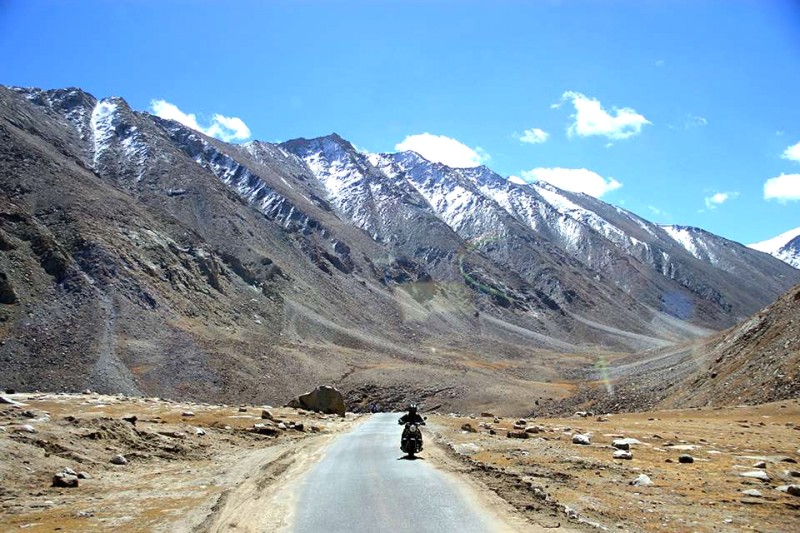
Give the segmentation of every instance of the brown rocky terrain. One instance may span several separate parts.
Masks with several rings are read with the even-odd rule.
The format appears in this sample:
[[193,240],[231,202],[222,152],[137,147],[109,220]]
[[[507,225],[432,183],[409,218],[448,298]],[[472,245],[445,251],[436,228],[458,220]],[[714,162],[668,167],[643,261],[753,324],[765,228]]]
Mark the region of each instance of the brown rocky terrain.
[[[487,416],[430,416],[428,422],[437,438],[460,462],[460,470],[475,477],[534,521],[547,526],[573,524],[619,531],[642,532],[668,531],[673,532],[751,531],[776,532],[800,531],[800,401],[792,400],[755,406],[669,410],[651,412],[550,418],[532,418],[525,420]],[[627,438],[631,459],[614,458],[614,442]],[[588,435],[590,444],[573,444],[574,435]],[[637,486],[631,483],[644,474],[652,484]],[[692,462],[682,462],[681,456],[690,456]]]
[[[25,394],[5,396],[26,405],[0,405],[0,530],[53,531],[242,531],[277,530],[286,525],[293,500],[280,490],[317,460],[331,438],[358,422],[359,417],[324,415],[288,408],[269,408],[273,421],[261,418],[262,406],[230,406],[92,394]],[[640,413],[527,419],[429,414],[425,458],[485,494],[486,502],[500,496],[520,531],[562,530],[677,531],[792,531],[800,527],[800,498],[785,491],[799,479],[800,402],[794,400],[755,406],[674,410]],[[76,487],[53,487],[54,476],[69,469],[77,475]],[[627,437],[632,459],[613,459],[613,441]],[[644,473],[653,485],[637,486],[629,484]],[[572,444],[574,435],[588,435],[590,445]],[[112,464],[115,455],[125,456],[127,464]],[[693,463],[681,463],[681,455],[691,455]]]

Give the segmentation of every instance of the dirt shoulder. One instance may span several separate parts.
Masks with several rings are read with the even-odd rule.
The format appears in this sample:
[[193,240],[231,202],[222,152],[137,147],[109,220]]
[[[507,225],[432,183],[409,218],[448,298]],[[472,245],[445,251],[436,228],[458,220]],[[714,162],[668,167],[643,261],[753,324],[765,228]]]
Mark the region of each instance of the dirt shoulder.
[[[275,499],[275,488],[306,468],[331,437],[350,428],[357,418],[343,418],[283,408],[268,408],[274,420],[261,419],[262,407],[242,407],[180,403],[154,399],[95,395],[20,394],[8,397],[25,405],[0,404],[0,530],[23,528],[27,531],[152,531],[222,531],[236,526],[238,531],[262,531],[265,523],[279,527],[291,503]],[[53,476],[67,468],[81,475],[76,488],[53,487]],[[123,455],[128,464],[111,464],[114,455]],[[265,424],[257,433],[255,424]]]
[[[685,531],[708,532],[721,530],[800,531],[800,498],[786,493],[786,486],[800,483],[800,401],[794,400],[762,405],[719,409],[698,409],[564,418],[530,419],[516,426],[529,429],[526,438],[509,438],[518,420],[489,417],[429,416],[430,431],[464,473],[511,505],[522,518],[546,527],[570,527],[582,530],[605,528],[621,531]],[[636,439],[629,444],[632,459],[614,458],[613,440]],[[575,434],[590,435],[589,445],[572,444]],[[644,473],[653,484],[640,486],[630,484]],[[692,463],[680,463],[680,455],[692,456]],[[475,432],[461,428],[468,423]]]

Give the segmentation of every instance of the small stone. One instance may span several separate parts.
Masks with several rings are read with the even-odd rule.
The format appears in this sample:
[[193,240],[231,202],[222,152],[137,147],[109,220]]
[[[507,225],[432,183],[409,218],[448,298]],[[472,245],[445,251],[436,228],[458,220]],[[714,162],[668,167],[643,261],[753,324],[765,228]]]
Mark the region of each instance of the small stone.
[[679,456],[678,461],[679,463],[686,464],[690,464],[694,462],[694,458],[690,455],[686,454],[683,454]]
[[277,427],[282,430],[286,430],[287,428],[287,427],[283,422],[279,422],[281,423],[278,423]]
[[637,486],[648,486],[653,485],[652,480],[645,474],[641,474],[629,483],[630,485]]
[[470,433],[476,433],[477,431],[470,423],[466,423],[461,426],[461,430]]
[[586,434],[576,434],[572,436],[572,443],[580,445],[591,445],[591,439],[590,435]]
[[623,440],[615,440],[611,443],[613,447],[619,450],[630,450],[630,444],[627,442]]
[[541,432],[542,431],[540,427],[536,426],[528,426],[530,427],[526,427],[524,431],[527,433],[532,434],[537,434]]
[[631,452],[627,450],[616,450],[613,454],[613,458],[616,459],[631,460],[633,457]]
[[16,426],[14,429],[15,432],[36,433],[37,433],[37,431],[32,425],[28,424],[23,424],[25,425]]
[[766,482],[770,481],[770,477],[766,472],[762,470],[756,471],[751,471],[738,474],[742,477],[757,479]]
[[191,411],[186,411],[181,414],[182,417],[194,417],[195,415],[195,413]]
[[77,473],[72,469],[68,467],[62,468],[61,473],[67,474],[65,475],[77,476]]
[[794,470],[785,471],[787,472],[785,473],[790,477],[800,477],[800,471]]
[[121,454],[117,454],[112,457],[110,461],[112,464],[119,465],[124,465],[128,464],[128,460],[122,455]]
[[758,461],[760,462],[756,462],[753,466],[755,468],[766,469],[767,465],[768,464],[764,461]]
[[264,419],[270,420],[274,420],[274,416],[273,415],[269,410],[265,409],[261,411],[261,418]]
[[91,479],[91,476],[87,473],[83,471],[79,471],[76,476],[80,479]]
[[202,428],[195,428],[195,435],[198,436],[202,436],[206,435],[206,431]]
[[482,417],[489,418],[494,418],[495,415],[489,412],[482,412],[480,416]]
[[794,496],[800,497],[800,485],[792,484],[794,485],[788,485],[786,492],[791,495]]
[[514,430],[507,432],[507,438],[527,439],[529,438],[529,434],[524,431]]
[[247,412],[247,408],[245,407],[240,407],[238,410],[238,412],[242,413],[246,413]]
[[742,491],[742,494],[753,497],[762,497],[762,493],[759,490],[755,489],[748,489]]
[[62,472],[57,474],[53,476],[52,483],[53,487],[69,488],[73,488],[78,487],[79,482],[77,476],[71,475],[66,474]]

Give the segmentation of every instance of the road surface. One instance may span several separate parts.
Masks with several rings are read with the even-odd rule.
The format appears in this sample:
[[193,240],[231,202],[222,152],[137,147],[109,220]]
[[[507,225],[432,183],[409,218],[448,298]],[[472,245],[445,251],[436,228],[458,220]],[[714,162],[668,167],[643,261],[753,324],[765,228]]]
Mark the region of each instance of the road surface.
[[[467,533],[490,532],[508,529],[500,524],[496,524],[492,515],[479,507],[478,503],[471,501],[455,480],[435,468],[425,460],[425,449],[416,460],[407,460],[399,449],[399,442],[402,429],[397,423],[400,414],[383,413],[374,415],[351,432],[340,436],[332,443],[322,460],[309,470],[300,483],[292,530],[297,533],[349,533],[386,531],[397,532],[454,532]],[[434,445],[428,441],[426,447]]]

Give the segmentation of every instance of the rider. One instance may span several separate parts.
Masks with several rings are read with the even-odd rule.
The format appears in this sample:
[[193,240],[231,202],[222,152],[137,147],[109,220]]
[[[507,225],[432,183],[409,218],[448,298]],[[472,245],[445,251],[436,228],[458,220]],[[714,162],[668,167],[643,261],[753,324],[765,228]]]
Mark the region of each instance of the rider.
[[417,405],[412,403],[408,408],[408,413],[404,415],[399,419],[398,423],[401,425],[408,423],[419,425],[425,425],[424,418],[418,414],[417,409]]
[[[408,406],[408,413],[401,417],[398,422],[401,425],[406,424],[401,437],[401,443],[406,441],[409,430],[410,424],[419,425],[425,425],[425,420],[417,411],[417,405],[413,403]],[[422,448],[422,444],[420,440],[420,451]]]

